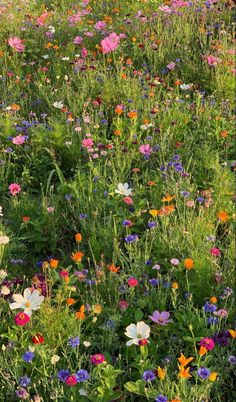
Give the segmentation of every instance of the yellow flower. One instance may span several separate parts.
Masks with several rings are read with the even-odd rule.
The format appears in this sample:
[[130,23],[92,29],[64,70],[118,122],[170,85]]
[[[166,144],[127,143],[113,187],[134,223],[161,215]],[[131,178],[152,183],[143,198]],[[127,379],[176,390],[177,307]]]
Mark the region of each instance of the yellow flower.
[[100,314],[102,310],[102,306],[100,304],[96,304],[92,306],[92,311],[96,314]]
[[152,210],[150,210],[149,213],[154,217],[156,217],[158,214],[158,210],[154,209]]
[[216,372],[212,372],[208,378],[210,381],[214,382],[216,379],[218,374]]
[[166,372],[164,368],[163,370],[162,368],[158,366],[157,371],[156,369],[156,374],[158,377],[159,378],[162,380],[164,380],[166,376]]

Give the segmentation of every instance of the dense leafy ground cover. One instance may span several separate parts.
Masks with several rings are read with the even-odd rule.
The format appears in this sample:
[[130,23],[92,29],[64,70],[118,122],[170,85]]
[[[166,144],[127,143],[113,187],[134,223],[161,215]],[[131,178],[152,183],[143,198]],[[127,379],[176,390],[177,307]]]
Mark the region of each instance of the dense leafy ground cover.
[[138,401],[177,402],[236,401],[233,385],[236,363],[233,347],[236,335],[233,310],[234,212],[234,174],[235,170],[233,140],[234,116],[234,35],[233,2],[223,0],[165,1],[151,0],[17,1],[0,1],[0,192],[1,196],[0,251],[0,298],[1,318],[0,401],[13,401]]

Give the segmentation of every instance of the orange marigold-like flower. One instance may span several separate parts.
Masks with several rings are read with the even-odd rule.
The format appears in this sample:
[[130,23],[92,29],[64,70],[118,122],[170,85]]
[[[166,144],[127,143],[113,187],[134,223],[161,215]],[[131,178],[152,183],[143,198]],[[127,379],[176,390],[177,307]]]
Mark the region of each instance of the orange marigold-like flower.
[[179,366],[179,372],[178,377],[182,378],[186,378],[187,379],[192,377],[193,376],[189,373],[190,367],[186,368],[183,366]]
[[76,233],[75,235],[75,239],[77,243],[81,242],[82,238],[82,237],[81,233]]
[[73,298],[67,298],[66,302],[68,306],[69,306],[75,303],[77,301]]
[[77,319],[82,320],[86,318],[85,311],[85,307],[83,304],[80,308],[80,310],[75,313],[76,318],[79,318]]
[[187,270],[190,270],[194,268],[194,263],[193,259],[189,258],[188,258],[184,260],[184,265]]
[[227,213],[223,211],[220,211],[217,216],[218,218],[221,222],[225,222],[228,221],[229,217]]
[[83,257],[85,254],[83,252],[79,251],[78,251],[74,253],[73,253],[71,257],[74,262],[79,263],[81,262]]
[[137,112],[133,111],[132,111],[127,114],[129,118],[133,119],[137,117]]
[[57,268],[59,261],[60,260],[52,259],[50,261],[50,267],[54,269]]

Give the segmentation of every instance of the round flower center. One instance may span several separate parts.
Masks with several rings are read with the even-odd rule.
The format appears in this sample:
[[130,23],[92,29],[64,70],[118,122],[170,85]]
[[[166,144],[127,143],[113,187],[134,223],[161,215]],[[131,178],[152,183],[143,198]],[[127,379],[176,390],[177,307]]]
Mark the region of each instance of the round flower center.
[[30,307],[30,303],[31,304],[28,300],[25,304],[25,307],[28,307],[26,308]]

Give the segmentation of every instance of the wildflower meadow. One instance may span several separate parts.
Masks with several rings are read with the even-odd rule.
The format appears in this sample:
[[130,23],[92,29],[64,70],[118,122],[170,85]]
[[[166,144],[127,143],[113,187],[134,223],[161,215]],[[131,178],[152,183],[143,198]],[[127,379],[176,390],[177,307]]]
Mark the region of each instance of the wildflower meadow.
[[236,167],[234,142],[235,94],[235,2],[228,0],[0,0],[0,324],[0,401],[63,402],[235,402],[236,353],[235,349],[236,329],[234,301],[235,213],[235,177]]

